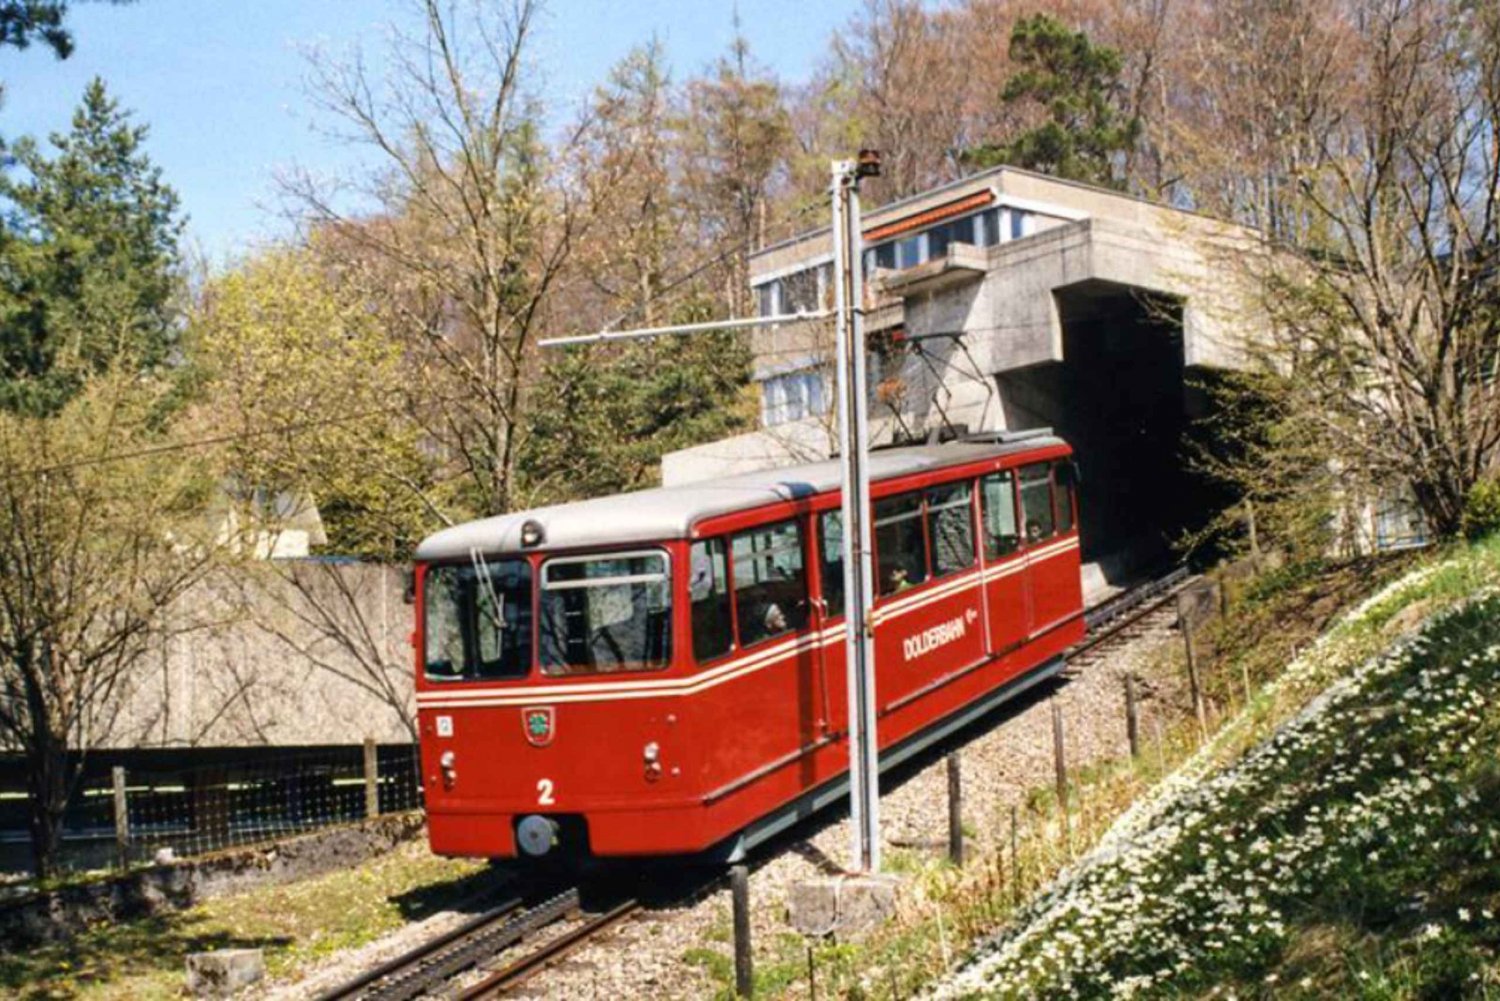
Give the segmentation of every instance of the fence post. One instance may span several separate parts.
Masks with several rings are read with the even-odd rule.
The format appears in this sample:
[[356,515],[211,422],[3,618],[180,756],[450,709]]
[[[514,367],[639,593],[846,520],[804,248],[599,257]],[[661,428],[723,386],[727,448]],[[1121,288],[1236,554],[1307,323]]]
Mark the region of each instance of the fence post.
[[1071,828],[1068,807],[1068,787],[1066,765],[1064,726],[1060,706],[1054,697],[1051,701],[1053,743],[1055,770],[1056,791],[1061,813],[1063,837],[1068,854],[1071,855]]
[[365,812],[367,819],[379,816],[378,756],[376,740],[372,737],[366,737],[363,744],[363,769],[365,789]]
[[1197,666],[1191,617],[1185,610],[1181,592],[1177,600],[1179,625],[1183,635],[1187,671],[1193,710],[1198,723],[1201,737],[1206,740],[1207,733],[1205,709]]
[[1259,546],[1255,511],[1252,499],[1247,496],[1244,503],[1252,563],[1253,568],[1258,572],[1261,558]]
[[750,997],[753,989],[753,965],[750,920],[748,869],[744,864],[731,866],[731,877],[736,993],[740,997]]
[[1133,673],[1127,673],[1125,679],[1126,717],[1128,742],[1132,759],[1138,759],[1140,755],[1139,710]]
[[1011,881],[1013,905],[1018,907],[1021,901],[1020,884],[1018,822],[1018,804],[1012,803],[1010,807],[1010,841]]
[[129,844],[130,840],[126,780],[126,772],[124,766],[113,766],[112,771],[113,797],[113,814],[115,833],[117,867],[123,870],[129,867]]
[[962,826],[962,794],[961,761],[959,752],[955,750],[947,756],[948,809],[949,843],[949,859],[956,866],[962,866],[964,862],[964,844]]

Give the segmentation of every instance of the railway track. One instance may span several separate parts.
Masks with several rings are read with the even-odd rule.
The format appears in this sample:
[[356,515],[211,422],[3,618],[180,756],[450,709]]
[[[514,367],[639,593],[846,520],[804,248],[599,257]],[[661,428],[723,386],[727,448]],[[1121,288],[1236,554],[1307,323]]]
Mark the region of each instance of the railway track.
[[[400,955],[321,996],[318,1001],[407,1001],[437,993],[452,996],[451,981],[478,968],[484,977],[456,995],[464,999],[492,998],[549,966],[634,911],[638,905],[634,900],[626,900],[597,915],[583,915],[579,889],[570,888],[529,907],[519,899],[507,900],[459,926]],[[546,941],[505,966],[491,969],[491,960],[539,932],[564,920],[581,919],[580,925]]]
[[[637,900],[627,899],[594,914],[583,915],[579,889],[569,888],[529,907],[519,898],[510,899],[321,996],[318,1001],[407,1001],[435,994],[464,1001],[498,998],[616,925],[639,908]],[[1163,608],[1190,579],[1186,568],[1179,568],[1086,610],[1087,637],[1066,652],[1070,674],[1097,660],[1112,642],[1127,640],[1154,614]],[[538,933],[563,921],[575,921],[577,925],[549,938],[503,965],[494,965],[495,959]],[[479,970],[480,978],[455,990],[455,979]]]
[[1097,661],[1105,648],[1113,643],[1134,638],[1147,619],[1174,599],[1191,578],[1186,567],[1179,567],[1163,575],[1085,610],[1086,637],[1067,650],[1065,655],[1072,673]]

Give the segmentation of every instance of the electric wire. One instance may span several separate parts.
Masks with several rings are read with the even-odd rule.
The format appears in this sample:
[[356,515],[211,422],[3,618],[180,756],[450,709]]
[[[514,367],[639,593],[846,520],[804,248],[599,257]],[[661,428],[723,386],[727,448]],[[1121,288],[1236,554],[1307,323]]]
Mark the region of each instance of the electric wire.
[[[165,442],[132,450],[70,460],[21,470],[17,476],[44,476],[81,469],[149,458],[172,453],[241,442],[251,439],[277,435],[298,435],[322,428],[374,417],[399,413],[409,408],[404,403],[304,421],[285,422],[274,427],[244,430],[200,438]],[[736,255],[751,248],[758,240],[753,237],[738,242],[727,249],[697,263],[615,318],[605,329],[613,329],[651,305],[661,303],[667,295]],[[788,221],[800,218],[822,203],[809,203],[791,214]],[[423,402],[458,403],[458,397],[429,397]]]

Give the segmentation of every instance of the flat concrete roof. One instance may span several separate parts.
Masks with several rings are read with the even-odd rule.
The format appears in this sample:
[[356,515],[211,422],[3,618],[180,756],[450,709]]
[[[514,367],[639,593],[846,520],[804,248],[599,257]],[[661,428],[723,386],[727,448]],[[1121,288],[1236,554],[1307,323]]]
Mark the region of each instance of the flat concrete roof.
[[[896,221],[908,211],[932,202],[941,202],[944,195],[983,188],[985,183],[1009,174],[1054,186],[1082,191],[1094,197],[1102,196],[1158,210],[1175,213],[1219,224],[1227,224],[1224,220],[1197,209],[1157,201],[1132,193],[1008,165],[1002,164],[915,193],[866,211],[860,220],[865,228]],[[828,233],[830,226],[812,227],[760,248],[749,254],[747,260],[752,262],[761,257]],[[1064,202],[1059,207],[1068,207]]]
[[[474,550],[484,554],[524,552],[520,539],[522,525],[530,520],[540,524],[545,535],[543,545],[530,548],[548,550],[650,542],[689,537],[694,525],[703,519],[838,489],[841,484],[841,462],[836,459],[803,465],[745,473],[708,482],[650,489],[500,515],[447,528],[428,537],[416,549],[417,560],[467,559]],[[871,482],[1063,444],[1062,439],[1044,433],[1001,442],[960,442],[879,450],[870,454]]]

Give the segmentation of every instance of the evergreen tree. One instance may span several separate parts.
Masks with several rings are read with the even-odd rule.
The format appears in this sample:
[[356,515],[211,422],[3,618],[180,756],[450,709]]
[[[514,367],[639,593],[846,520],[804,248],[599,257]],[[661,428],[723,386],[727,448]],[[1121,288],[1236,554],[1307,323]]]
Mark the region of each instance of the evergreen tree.
[[1045,13],[1019,19],[1011,35],[1010,58],[1019,69],[1002,91],[1002,100],[1009,104],[1034,100],[1045,110],[1045,120],[1002,144],[981,146],[968,151],[965,158],[981,168],[1005,163],[1070,179],[1122,189],[1124,185],[1116,169],[1116,158],[1134,145],[1140,132],[1140,120],[1120,111],[1122,56],[1115,48],[1093,44],[1083,31],[1074,31]]
[[178,241],[182,228],[177,196],[143,150],[148,128],[133,123],[97,77],[89,84],[68,133],[50,136],[51,156],[31,137],[16,142],[13,152],[17,170],[0,177],[0,397],[0,407],[34,413],[52,413],[73,394],[87,376],[120,365],[146,372],[168,361],[178,333],[172,303],[178,280]]
[[[537,393],[553,405],[534,409],[520,464],[528,490],[527,503],[551,503],[649,487],[658,483],[661,458],[667,452],[725,438],[753,427],[754,399],[746,390],[750,383],[750,354],[744,339],[731,331],[569,349],[552,357],[541,373]],[[664,318],[668,322],[699,322],[710,318],[711,304],[701,299],[684,303]]]
[[21,49],[28,48],[34,39],[40,39],[60,59],[68,58],[74,48],[71,34],[62,26],[68,4],[62,0],[0,0],[0,46],[9,46]]

